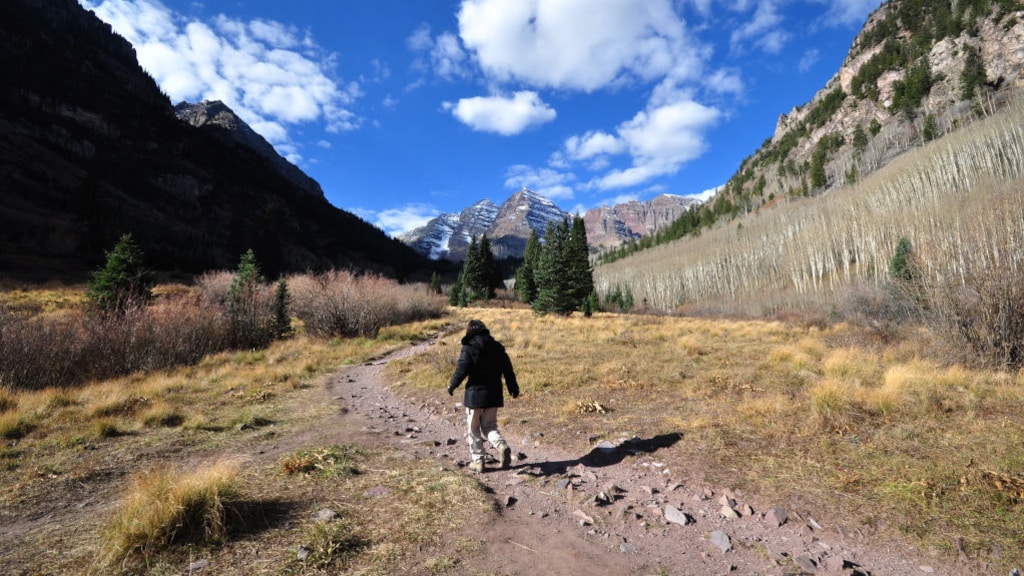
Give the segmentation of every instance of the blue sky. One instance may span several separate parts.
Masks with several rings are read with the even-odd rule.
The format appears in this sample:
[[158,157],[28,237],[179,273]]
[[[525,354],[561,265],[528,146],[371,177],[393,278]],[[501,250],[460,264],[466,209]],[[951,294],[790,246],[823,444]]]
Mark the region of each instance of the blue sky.
[[838,69],[856,34],[880,0],[237,0],[215,2],[186,0],[80,0],[135,46],[140,62],[174,101],[223,100],[282,153],[320,183],[329,201],[394,234],[420,225],[442,212],[456,212],[486,197],[499,204],[523,186],[549,197],[565,210],[577,211],[630,199],[647,200],[661,193],[697,195],[724,183],[744,159],[772,134],[779,114],[808,101]]

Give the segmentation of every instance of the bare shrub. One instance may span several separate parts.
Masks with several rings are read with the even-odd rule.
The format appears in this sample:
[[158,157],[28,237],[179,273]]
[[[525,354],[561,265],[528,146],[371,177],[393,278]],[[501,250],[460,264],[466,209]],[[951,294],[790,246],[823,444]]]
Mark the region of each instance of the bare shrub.
[[932,287],[932,306],[927,320],[937,333],[944,337],[948,351],[954,358],[967,362],[1014,370],[1024,367],[1024,272],[1015,266],[973,274],[965,284],[938,284]]
[[222,311],[204,301],[188,297],[169,298],[149,308],[133,309],[121,315],[87,313],[80,311],[69,311],[61,314],[31,317],[0,311],[0,380],[13,390],[76,386],[88,381],[113,377],[141,371],[146,372],[195,363],[207,354],[228,348],[229,332]]
[[391,280],[378,276],[358,276],[346,271],[333,271],[322,274],[294,276],[288,279],[289,288],[292,295],[292,312],[304,323],[307,333],[319,337],[354,336],[374,337],[385,326],[428,319],[440,316],[443,310],[443,301],[423,285],[401,285]]

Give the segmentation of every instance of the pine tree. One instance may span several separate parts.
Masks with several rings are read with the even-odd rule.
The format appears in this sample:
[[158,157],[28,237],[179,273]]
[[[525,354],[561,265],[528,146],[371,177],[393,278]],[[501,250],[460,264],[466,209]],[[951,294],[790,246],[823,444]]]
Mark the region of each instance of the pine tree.
[[565,265],[570,284],[569,288],[571,297],[577,302],[578,306],[582,306],[585,299],[593,292],[594,288],[592,269],[589,259],[589,248],[587,242],[585,223],[582,217],[577,214],[573,219]]
[[449,304],[452,306],[458,306],[463,307],[466,305],[465,288],[465,273],[464,275],[465,268],[463,268],[458,275],[449,292]]
[[495,297],[496,295],[495,289],[500,281],[500,274],[491,249],[489,241],[485,233],[483,234],[478,249],[478,257],[480,265],[480,276],[477,280],[478,284],[477,291],[478,296],[486,302]]
[[291,334],[291,321],[289,311],[289,307],[291,299],[286,280],[283,277],[278,280],[275,291],[274,297],[275,337],[282,338]]
[[433,293],[439,295],[442,293],[441,282],[440,277],[437,271],[434,271],[432,275],[431,280],[429,286],[429,290]]
[[249,249],[241,258],[228,292],[229,318],[232,329],[234,345],[243,348],[255,348],[264,346],[270,342],[270,330],[266,330],[268,323],[260,311],[260,290],[263,280],[253,250]]
[[94,272],[92,280],[88,286],[86,296],[90,303],[98,309],[107,312],[123,313],[133,308],[143,306],[152,299],[152,289],[155,283],[153,272],[144,266],[144,254],[130,234],[124,234],[113,249],[106,253],[106,262],[102,268]]
[[568,222],[563,220],[557,225],[549,221],[545,235],[545,239],[534,275],[536,279],[538,294],[532,308],[539,313],[552,312],[569,316],[581,302],[573,297],[570,276],[566,271],[567,256],[570,252],[570,232]]
[[516,273],[515,287],[521,301],[525,303],[531,304],[536,300],[537,294],[537,286],[535,276],[535,271],[539,258],[541,250],[541,245],[536,230],[531,230],[531,234],[527,242],[523,258],[523,263]]
[[466,256],[463,262],[462,271],[463,288],[465,290],[468,302],[483,298],[485,290],[483,286],[486,282],[486,273],[481,256],[480,246],[475,237],[473,237],[467,250]]

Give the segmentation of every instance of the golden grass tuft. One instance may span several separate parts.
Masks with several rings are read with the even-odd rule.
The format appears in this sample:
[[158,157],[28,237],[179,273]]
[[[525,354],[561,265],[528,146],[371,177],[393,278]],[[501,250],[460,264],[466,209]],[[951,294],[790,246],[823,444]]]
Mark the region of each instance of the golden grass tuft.
[[18,402],[17,396],[4,387],[0,387],[0,413],[17,410]]
[[226,535],[225,505],[238,495],[236,484],[239,467],[238,461],[229,460],[215,463],[192,470],[182,471],[162,469],[134,475],[116,514],[105,531],[102,548],[98,557],[101,564],[108,567],[144,563],[154,554],[176,543],[183,542],[210,544],[222,541]]
[[0,414],[0,438],[8,440],[15,440],[20,439],[28,435],[36,426],[28,417],[21,413],[8,411]]

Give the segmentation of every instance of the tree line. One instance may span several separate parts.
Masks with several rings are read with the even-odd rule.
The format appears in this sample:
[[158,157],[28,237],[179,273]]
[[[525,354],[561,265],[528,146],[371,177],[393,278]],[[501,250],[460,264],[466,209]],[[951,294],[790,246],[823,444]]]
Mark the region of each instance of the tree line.
[[[542,243],[536,231],[532,230],[525,249],[522,265],[516,270],[514,288],[519,300],[530,305],[535,312],[569,315],[578,310],[588,315],[599,309],[599,300],[595,291],[584,222],[581,216],[575,215],[570,223],[566,218],[559,222],[548,222]],[[490,247],[490,243],[485,233],[478,242],[473,238],[459,274],[449,293],[449,303],[454,306],[465,306],[474,301],[488,301],[496,296],[496,289],[504,284]]]

